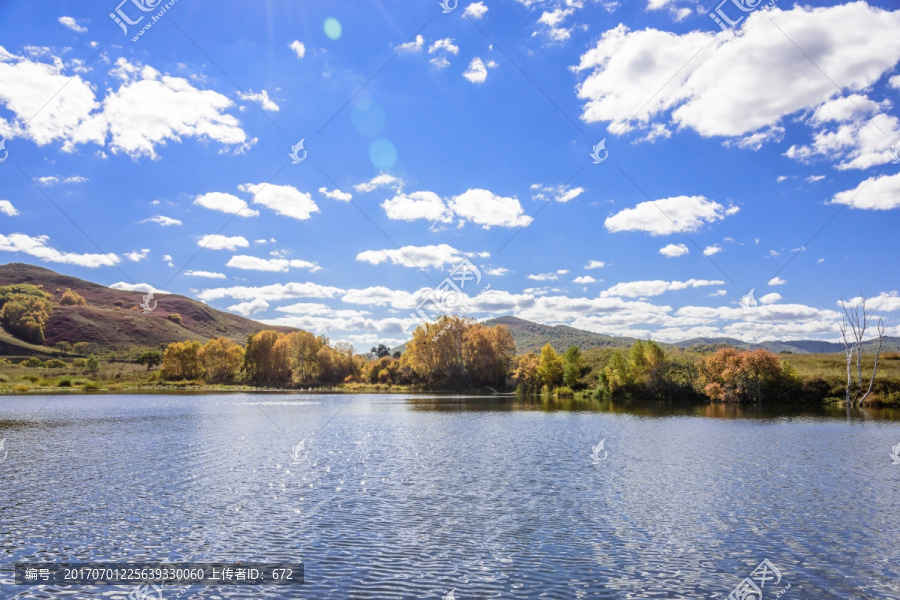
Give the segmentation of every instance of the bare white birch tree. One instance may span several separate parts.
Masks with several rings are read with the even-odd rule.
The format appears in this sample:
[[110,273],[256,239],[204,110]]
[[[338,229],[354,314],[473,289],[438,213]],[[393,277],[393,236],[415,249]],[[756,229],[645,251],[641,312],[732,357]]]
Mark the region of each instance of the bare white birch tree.
[[[842,295],[840,303],[844,313],[840,326],[845,351],[847,374],[846,397],[847,405],[861,406],[871,393],[873,388],[878,366],[879,357],[883,346],[884,326],[883,321],[879,318],[877,325],[877,333],[878,345],[876,351],[873,369],[868,388],[863,395],[862,388],[863,383],[862,374],[862,346],[865,341],[865,334],[872,318],[871,309],[866,306],[866,297],[861,295],[858,302],[845,302]],[[853,387],[853,379],[852,366],[854,355],[856,364],[856,390],[851,399],[851,391]]]

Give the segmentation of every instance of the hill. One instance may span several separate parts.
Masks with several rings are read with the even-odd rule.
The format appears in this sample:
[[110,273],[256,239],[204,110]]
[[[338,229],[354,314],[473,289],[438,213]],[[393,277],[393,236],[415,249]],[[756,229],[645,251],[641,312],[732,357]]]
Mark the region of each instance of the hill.
[[539,351],[542,346],[549,342],[557,352],[563,352],[570,346],[575,345],[584,350],[592,348],[605,348],[612,347],[619,348],[630,347],[636,340],[632,338],[611,336],[578,329],[563,325],[550,326],[525,320],[517,317],[508,316],[491,319],[483,322],[487,325],[507,325],[516,345],[517,353],[525,353],[533,351]]
[[[0,286],[18,283],[26,283],[40,286],[57,300],[68,287],[85,298],[88,306],[61,306],[55,303],[50,319],[45,328],[45,344],[49,346],[61,341],[72,342],[93,342],[103,351],[125,351],[138,348],[159,347],[177,341],[191,339],[203,342],[221,336],[243,344],[249,334],[266,329],[293,332],[292,328],[267,326],[247,318],[214,309],[198,301],[175,294],[156,294],[157,307],[146,315],[139,308],[143,296],[141,292],[117,290],[37,266],[19,263],[0,265]],[[12,338],[6,331],[0,338],[0,351],[11,354],[15,347],[19,353],[31,353],[41,348]]]

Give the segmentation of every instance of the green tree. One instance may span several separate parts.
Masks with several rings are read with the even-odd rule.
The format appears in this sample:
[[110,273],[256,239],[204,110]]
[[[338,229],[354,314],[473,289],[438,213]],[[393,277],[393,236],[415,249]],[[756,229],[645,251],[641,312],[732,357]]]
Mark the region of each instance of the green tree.
[[86,369],[90,372],[99,372],[99,363],[97,357],[94,355],[90,355],[86,360]]
[[539,371],[542,379],[550,392],[560,385],[563,377],[563,364],[562,360],[553,348],[551,344],[548,343],[543,346],[541,350]]
[[139,364],[146,365],[149,372],[152,368],[161,364],[162,364],[163,356],[159,351],[153,350],[149,350],[140,354],[137,360]]
[[377,346],[373,346],[370,351],[370,352],[374,354],[379,358],[385,357],[390,355],[390,348],[382,343]]
[[563,384],[571,388],[576,386],[580,378],[584,363],[582,354],[578,346],[572,345],[565,352],[562,357],[563,367]]

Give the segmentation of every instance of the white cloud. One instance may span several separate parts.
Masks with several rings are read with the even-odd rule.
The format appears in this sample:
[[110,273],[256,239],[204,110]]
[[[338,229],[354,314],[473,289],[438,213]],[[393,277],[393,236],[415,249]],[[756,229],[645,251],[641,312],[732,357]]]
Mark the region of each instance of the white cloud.
[[478,2],[470,3],[466,8],[463,15],[477,20],[483,17],[486,12],[488,11],[488,7],[481,1]]
[[367,182],[361,183],[354,186],[355,190],[362,193],[370,192],[382,187],[390,187],[398,191],[403,186],[403,181],[396,177],[387,173],[381,173]]
[[269,303],[262,299],[255,299],[255,300],[239,303],[228,307],[228,310],[245,316],[249,316],[264,311],[269,308]]
[[486,80],[488,72],[484,63],[480,57],[474,57],[470,63],[466,71],[463,72],[463,77],[473,83],[482,83]]
[[170,294],[171,292],[156,289],[151,285],[147,283],[137,283],[117,282],[108,286],[112,289],[145,293],[152,292],[156,294]]
[[429,62],[433,65],[439,70],[444,68],[450,65],[449,60],[443,56],[431,58]]
[[148,249],[142,249],[139,251],[133,251],[129,253],[124,254],[125,257],[134,262],[138,262],[146,258],[151,250]]
[[506,274],[512,272],[508,269],[503,267],[498,267],[491,269],[485,269],[485,274],[492,276],[502,276]]
[[295,315],[332,317],[345,318],[351,318],[364,316],[370,314],[369,311],[350,309],[335,309],[323,303],[304,303],[303,302],[285,306],[279,307],[274,310]]
[[711,245],[706,247],[703,251],[704,256],[712,256],[719,253],[724,249],[717,245]]
[[0,200],[0,212],[8,216],[16,216],[20,214],[17,209],[13,206],[11,202],[7,200]]
[[[551,40],[558,42],[562,42],[570,38],[572,27],[567,28],[560,25],[563,21],[574,13],[574,7],[564,8],[559,7],[551,11],[543,11],[541,16],[538,20],[538,24],[543,26],[542,32],[548,36]],[[531,36],[537,36],[541,32],[535,31]]]
[[214,250],[218,250],[223,249],[234,250],[240,247],[249,247],[249,242],[242,236],[237,236],[229,237],[217,234],[209,234],[201,237],[198,241],[198,247]]
[[453,43],[453,39],[449,38],[444,38],[435,41],[428,49],[428,53],[431,54],[442,51],[456,55],[459,51],[459,47]]
[[605,291],[601,292],[601,297],[623,296],[626,297],[643,297],[659,295],[667,291],[675,291],[690,288],[694,288],[706,286],[723,285],[725,281],[713,280],[703,280],[691,279],[686,281],[673,281],[669,282],[660,280],[653,280],[626,282],[616,284]]
[[291,282],[284,284],[275,284],[255,287],[239,286],[206,289],[197,293],[197,297],[204,301],[210,301],[227,297],[239,300],[263,299],[269,301],[276,301],[294,298],[332,298],[345,291],[335,287],[321,285],[309,282],[303,283]]
[[669,258],[682,256],[683,255],[689,254],[689,248],[684,244],[668,244],[659,250],[659,253]]
[[244,255],[234,255],[226,264],[226,266],[245,270],[252,270],[274,272],[286,272],[292,268],[303,268],[315,272],[322,269],[315,263],[297,259],[287,260],[289,259],[277,258],[268,259]]
[[418,52],[422,50],[424,44],[424,40],[423,35],[417,34],[414,39],[400,45],[394,48],[399,52]]
[[573,280],[574,283],[585,284],[594,283],[598,281],[590,276],[586,275],[577,277]]
[[643,202],[630,209],[625,209],[606,219],[604,225],[610,232],[635,231],[644,231],[656,236],[697,231],[705,224],[715,222],[737,212],[737,207],[726,208],[720,204],[701,196],[679,196]]
[[243,200],[229,193],[215,192],[210,192],[197,196],[194,200],[194,204],[208,209],[243,217],[254,217],[260,215],[259,211],[249,208],[248,204]]
[[452,198],[448,206],[460,217],[488,229],[493,226],[508,227],[524,227],[531,223],[532,218],[524,214],[524,210],[516,197],[502,197],[485,189],[471,188],[465,192]]
[[727,295],[727,291],[723,289],[720,289],[706,295],[708,297],[719,297]]
[[593,260],[589,260],[588,264],[583,269],[591,269],[602,268],[607,264],[603,261]]
[[0,251],[11,252],[20,252],[40,259],[45,262],[51,262],[93,268],[101,266],[112,266],[118,264],[121,260],[116,254],[80,254],[68,252],[63,252],[48,246],[49,236],[43,235],[31,236],[21,233],[14,233],[7,235],[0,234]]
[[772,292],[773,293],[766,294],[759,298],[759,302],[764,305],[773,304],[781,300],[782,296],[778,293]]
[[[900,310],[900,295],[897,290],[889,292],[881,292],[878,296],[866,299],[866,303],[867,309],[878,311],[895,311]],[[849,306],[860,306],[862,301],[862,297],[854,297],[847,301]]]
[[559,202],[565,203],[575,198],[584,193],[585,189],[581,187],[573,188],[563,184],[555,186],[543,186],[540,184],[533,184],[530,189],[537,190],[532,197],[538,200],[548,200],[548,194],[553,199]]
[[306,49],[304,44],[298,40],[294,40],[289,46],[291,50],[293,50],[298,60],[299,59],[303,59],[306,53]]
[[812,183],[817,182],[825,178],[825,176],[823,175],[811,175],[806,178],[806,181]]
[[887,210],[900,207],[900,172],[890,175],[883,175],[866,179],[859,184],[853,189],[839,192],[833,196],[831,203],[848,205],[852,208],[875,210]]
[[[733,33],[692,31],[680,34],[648,28],[631,32],[624,24],[605,32],[593,48],[584,53],[574,71],[588,74],[578,88],[578,97],[585,101],[581,118],[588,122],[609,121],[609,132],[624,133],[635,126],[644,128],[668,118],[675,127],[689,127],[704,136],[743,136],[779,124],[785,116],[817,106],[835,95],[834,80],[847,90],[858,91],[869,87],[900,60],[900,36],[894,35],[900,26],[900,11],[889,12],[860,2],[828,7],[795,6],[789,11],[775,6],[764,15],[778,26],[755,26],[734,37]],[[643,106],[652,97],[644,109],[635,114],[635,107]],[[661,92],[659,82],[669,81]],[[805,50],[801,53],[793,41]]]
[[[893,158],[891,145],[900,137],[900,121],[895,117],[879,112],[890,107],[890,102],[886,100],[880,104],[863,95],[852,94],[827,101],[817,108],[810,119],[811,125],[820,128],[814,133],[812,145],[792,145],[784,154],[789,157],[806,162],[815,157],[822,157],[837,162],[836,168],[840,170],[863,169],[891,162]],[[868,114],[879,113],[869,118]]]
[[358,262],[366,262],[376,265],[389,260],[394,265],[417,268],[441,267],[445,265],[457,263],[464,257],[460,251],[446,244],[415,246],[407,246],[397,249],[372,250],[361,252],[355,257]]
[[436,193],[428,191],[419,191],[406,194],[399,194],[392,198],[384,201],[381,206],[385,211],[389,219],[411,221],[421,219],[437,222],[447,223],[453,220],[453,213]]
[[275,112],[279,111],[280,107],[269,97],[267,90],[264,89],[257,93],[253,93],[251,89],[248,93],[238,92],[238,97],[243,100],[253,102],[260,106],[263,110]]
[[558,275],[555,273],[543,273],[539,274],[529,274],[526,278],[537,281],[554,281],[558,280]]
[[301,192],[296,188],[290,185],[260,184],[248,184],[239,185],[240,190],[253,194],[253,203],[265,206],[273,210],[278,214],[301,220],[309,219],[312,213],[321,212],[309,193]]
[[777,276],[769,280],[768,283],[769,286],[773,286],[784,285],[787,281]]
[[55,185],[59,183],[83,183],[89,180],[82,176],[71,176],[67,177],[49,176],[37,177],[37,180],[41,184],[47,186]]
[[[226,275],[222,273],[200,270],[188,270],[183,272],[184,276],[188,276],[205,278],[218,279],[227,279]],[[171,257],[168,259],[171,260]]]
[[59,17],[58,22],[68,28],[75,32],[82,33],[87,32],[87,28],[79,25],[74,18],[67,16]]
[[330,191],[325,187],[322,187],[317,191],[325,197],[333,200],[342,201],[346,202],[352,200],[352,195],[339,189],[337,189]]
[[156,223],[162,226],[179,226],[183,225],[182,221],[176,219],[161,215],[157,215],[140,221],[140,223],[144,223],[149,222]]

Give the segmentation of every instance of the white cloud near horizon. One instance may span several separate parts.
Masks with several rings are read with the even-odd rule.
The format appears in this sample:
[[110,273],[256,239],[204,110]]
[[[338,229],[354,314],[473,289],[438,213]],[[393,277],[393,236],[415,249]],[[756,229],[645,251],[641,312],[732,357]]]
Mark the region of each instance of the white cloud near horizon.
[[12,233],[8,235],[0,234],[0,251],[23,253],[37,258],[45,262],[51,262],[93,268],[104,266],[115,266],[121,261],[120,257],[113,253],[101,254],[84,253],[82,254],[60,251],[48,245],[50,238],[46,235],[31,236],[23,233]]

